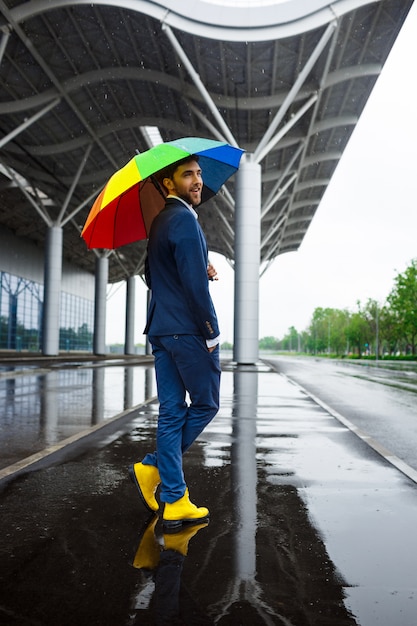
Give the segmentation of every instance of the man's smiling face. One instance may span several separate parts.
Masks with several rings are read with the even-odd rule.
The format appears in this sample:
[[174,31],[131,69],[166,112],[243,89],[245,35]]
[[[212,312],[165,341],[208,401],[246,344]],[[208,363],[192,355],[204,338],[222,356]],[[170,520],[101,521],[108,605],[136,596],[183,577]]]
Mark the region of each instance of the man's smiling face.
[[171,178],[165,178],[163,181],[164,186],[168,189],[169,193],[182,199],[189,204],[193,206],[198,206],[201,202],[201,195],[203,186],[202,171],[197,161],[192,160],[179,165]]

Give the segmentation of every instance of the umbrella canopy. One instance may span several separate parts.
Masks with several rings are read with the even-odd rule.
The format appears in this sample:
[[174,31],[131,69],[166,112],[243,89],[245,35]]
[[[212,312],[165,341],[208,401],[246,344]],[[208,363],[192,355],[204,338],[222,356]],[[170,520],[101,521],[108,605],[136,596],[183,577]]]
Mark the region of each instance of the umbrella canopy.
[[147,238],[153,219],[165,207],[165,196],[153,176],[158,171],[191,155],[198,156],[203,178],[202,202],[215,195],[226,181],[238,168],[243,151],[226,143],[202,138],[190,137],[160,144],[134,157],[111,177],[93,205],[88,216],[81,234],[89,248],[101,248],[114,249],[132,242]]

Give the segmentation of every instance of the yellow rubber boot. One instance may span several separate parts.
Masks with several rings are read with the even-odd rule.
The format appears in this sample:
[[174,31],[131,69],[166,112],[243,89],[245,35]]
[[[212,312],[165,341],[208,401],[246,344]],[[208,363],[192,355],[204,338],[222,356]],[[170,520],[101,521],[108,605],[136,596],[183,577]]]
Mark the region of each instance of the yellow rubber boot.
[[178,500],[172,503],[165,503],[165,506],[163,516],[163,524],[165,528],[172,531],[179,528],[184,523],[197,523],[206,520],[209,515],[209,510],[205,507],[198,507],[189,500],[189,493],[187,488],[184,495]]
[[155,536],[155,527],[158,520],[158,516],[154,516],[145,529],[143,533],[137,550],[133,562],[133,567],[140,569],[146,569],[151,570],[155,569],[159,562],[160,554],[160,547]]
[[186,556],[188,552],[188,545],[191,538],[195,536],[199,530],[208,526],[208,522],[187,526],[176,533],[163,535],[164,543],[164,550],[174,550],[178,552],[184,556]]
[[160,478],[158,469],[152,465],[146,465],[142,463],[137,463],[129,467],[129,473],[131,478],[138,490],[141,498],[148,510],[155,512],[159,510],[159,505],[155,497],[156,490],[161,481]]

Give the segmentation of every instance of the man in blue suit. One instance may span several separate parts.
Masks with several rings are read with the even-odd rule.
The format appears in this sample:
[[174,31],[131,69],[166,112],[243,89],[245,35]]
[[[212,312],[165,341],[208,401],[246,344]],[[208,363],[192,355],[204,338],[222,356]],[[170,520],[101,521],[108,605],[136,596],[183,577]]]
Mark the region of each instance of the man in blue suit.
[[[165,207],[153,222],[149,237],[146,279],[152,294],[145,331],[148,335],[154,353],[158,396],[160,405],[157,432],[157,450],[129,468],[129,472],[147,509],[157,511],[159,506],[154,494],[160,484],[160,501],[164,502],[163,525],[171,530],[180,529],[184,523],[197,523],[209,516],[207,507],[198,507],[190,501],[182,466],[182,456],[217,413],[219,406],[220,375],[218,322],[209,291],[208,280],[216,277],[216,271],[208,261],[207,245],[194,208],[200,204],[203,186],[202,172],[197,157],[189,157],[160,172],[158,178],[167,195]],[[186,401],[186,391],[190,398],[190,405]]]

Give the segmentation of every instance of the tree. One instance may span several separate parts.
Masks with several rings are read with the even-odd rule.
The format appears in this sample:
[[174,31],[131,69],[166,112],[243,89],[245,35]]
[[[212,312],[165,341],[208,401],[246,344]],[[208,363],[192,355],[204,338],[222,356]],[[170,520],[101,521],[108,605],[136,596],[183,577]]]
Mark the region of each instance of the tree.
[[379,324],[380,344],[382,348],[381,352],[384,354],[384,350],[388,351],[389,355],[394,355],[398,350],[401,343],[401,325],[396,314],[391,310],[389,306],[383,306],[379,312]]
[[387,299],[401,327],[403,334],[411,348],[412,354],[416,355],[417,321],[417,259],[414,259],[402,274],[400,272],[394,280],[395,284],[393,289]]
[[314,310],[311,322],[309,328],[310,336],[309,349],[314,354],[325,352],[328,342],[328,336],[325,309],[319,307]]
[[291,326],[288,330],[287,334],[284,337],[280,342],[282,350],[295,351],[296,353],[299,349],[299,336],[298,332],[294,326]]
[[346,343],[345,334],[345,330],[349,316],[348,312],[330,308],[319,308],[315,308],[309,328],[310,337],[307,346],[310,352],[317,353],[335,353],[339,354],[344,352]]
[[261,338],[259,341],[259,348],[262,350],[277,350],[279,341],[276,337],[269,336],[267,337]]
[[368,299],[362,312],[362,314],[367,324],[367,330],[366,343],[370,349],[373,344],[375,354],[379,354],[380,350],[378,345],[379,341],[379,312],[381,308],[379,304],[376,300]]
[[329,326],[328,331],[328,348],[329,352],[340,355],[345,353],[347,345],[346,334],[346,329],[349,323],[350,315],[347,310],[329,309],[328,322]]
[[361,357],[369,334],[369,325],[360,307],[360,302],[358,302],[358,311],[350,315],[349,323],[346,328],[346,336],[351,346],[355,346],[359,357]]

